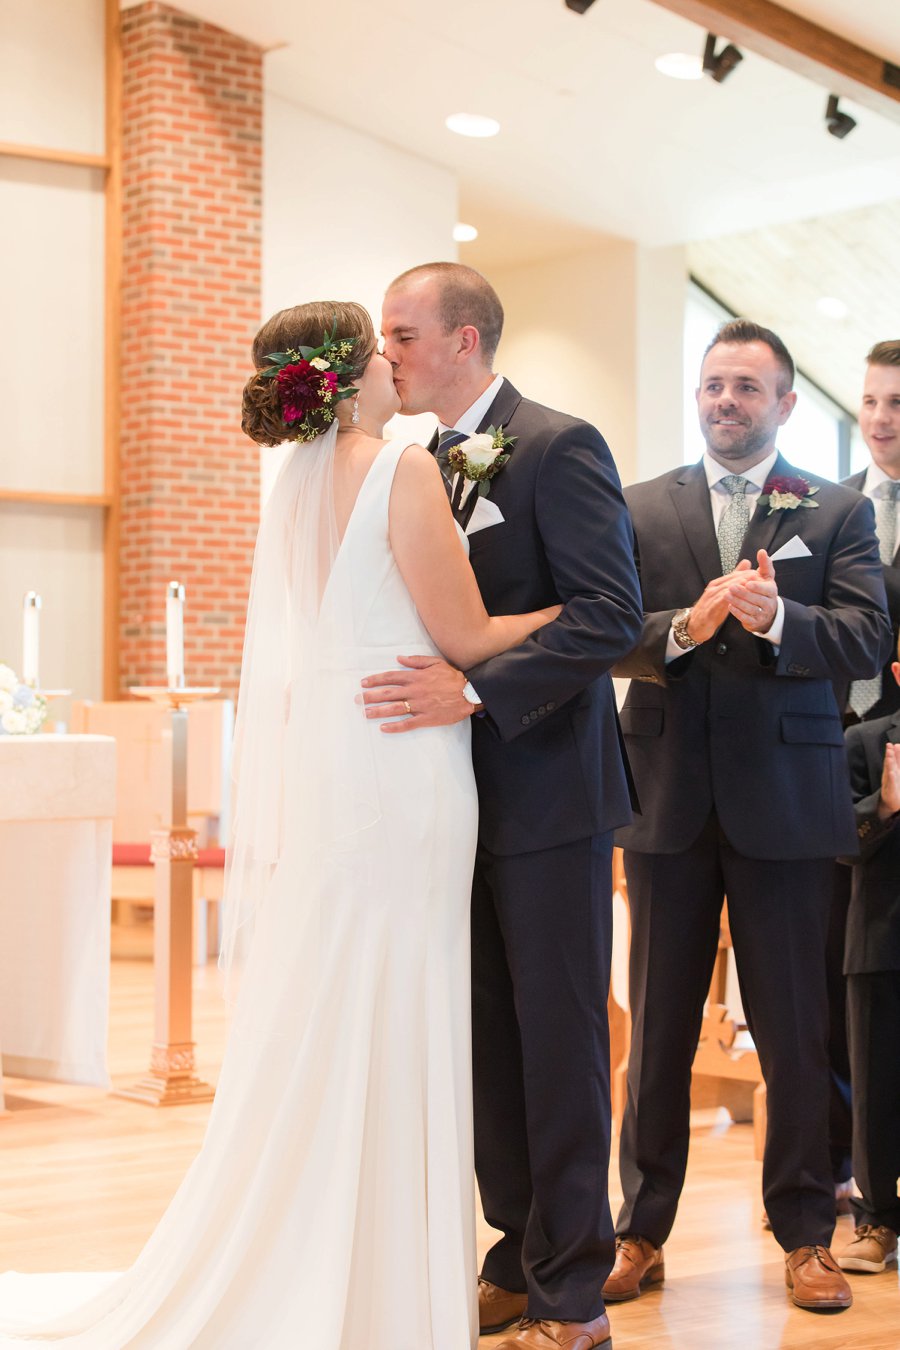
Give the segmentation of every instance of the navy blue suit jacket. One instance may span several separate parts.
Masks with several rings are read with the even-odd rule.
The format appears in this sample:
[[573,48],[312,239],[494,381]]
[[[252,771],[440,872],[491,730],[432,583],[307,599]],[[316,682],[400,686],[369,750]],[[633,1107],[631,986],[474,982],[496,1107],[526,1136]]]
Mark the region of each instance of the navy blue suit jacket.
[[847,922],[844,970],[846,974],[864,974],[890,970],[900,971],[900,814],[881,821],[877,813],[886,743],[900,744],[900,711],[893,715],[855,725],[847,730],[846,736],[860,856],[853,869],[852,895]]
[[[882,564],[889,614],[893,630],[893,649],[883,671],[881,696],[878,701],[865,715],[865,721],[878,719],[900,709],[900,688],[894,680],[889,666],[896,656],[896,648],[900,626],[900,545],[896,552],[891,564]],[[865,470],[844,480],[844,484],[862,492],[867,474]]]
[[890,648],[890,630],[871,502],[855,491],[794,469],[779,456],[771,474],[801,476],[817,486],[816,507],[770,512],[760,503],[750,520],[740,554],[754,565],[760,547],[774,553],[797,534],[810,554],[775,562],[776,582],[786,610],[782,641],[777,651],[729,616],[711,639],[666,665],[665,652],[673,612],[694,602],[721,568],[703,461],[629,488],[625,495],[632,512],[645,613],[641,641],[614,673],[633,678],[622,711],[622,725],[643,814],[616,838],[623,847],[640,852],[677,853],[692,844],[714,809],[729,841],[743,856],[778,860],[834,857],[854,850],[856,837],[841,719],[835,688],[855,678],[869,678],[883,665]]
[[522,612],[562,602],[562,614],[518,646],[466,672],[485,705],[485,716],[473,718],[473,757],[479,794],[481,842],[494,854],[509,855],[548,848],[615,828],[630,818],[630,789],[609,670],[634,644],[641,631],[641,609],[631,527],[616,468],[604,439],[592,425],[525,399],[506,380],[479,428],[502,426],[516,441],[508,462],[491,483],[490,497],[505,519],[470,535],[470,557],[488,612],[495,614]]

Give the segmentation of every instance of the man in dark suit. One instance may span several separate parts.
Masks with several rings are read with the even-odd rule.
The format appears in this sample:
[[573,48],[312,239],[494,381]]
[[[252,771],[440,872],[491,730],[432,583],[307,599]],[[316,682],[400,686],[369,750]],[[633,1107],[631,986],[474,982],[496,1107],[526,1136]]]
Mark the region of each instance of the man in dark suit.
[[[868,467],[844,480],[846,485],[864,493],[873,503],[889,613],[895,645],[900,631],[900,533],[897,528],[897,499],[900,494],[900,339],[878,342],[867,355],[867,367],[858,424],[871,457]],[[831,1078],[830,1143],[838,1213],[850,1212],[852,1122],[850,1057],[848,1048],[845,964],[845,940],[851,892],[851,870],[840,864],[836,865],[827,952],[830,1022],[829,1051]],[[900,689],[893,678],[890,661],[872,680],[857,680],[843,690],[845,727],[882,718],[900,709]]]
[[[854,1238],[837,1259],[844,1270],[878,1273],[897,1260],[900,1208],[897,1187],[900,1170],[900,948],[900,709],[881,718],[865,721],[849,728],[846,737],[861,859],[853,865],[845,963],[853,1093],[853,1166],[861,1197],[852,1201],[857,1220]],[[893,661],[889,674],[895,688],[900,687],[900,660]]]
[[[846,484],[863,493],[873,501],[883,574],[895,643],[900,629],[900,532],[897,521],[900,492],[900,340],[878,342],[867,355],[867,367],[858,424],[872,459],[867,468],[845,480]],[[848,723],[884,717],[900,709],[900,689],[892,677],[890,660],[872,681],[856,681],[850,687],[848,703]]]
[[607,998],[610,960],[612,830],[630,818],[629,791],[609,670],[639,638],[641,611],[630,524],[612,458],[602,436],[590,425],[527,400],[491,368],[504,317],[497,295],[480,274],[454,263],[415,268],[390,285],[381,324],[404,412],[436,411],[442,431],[432,447],[452,475],[451,445],[464,453],[467,437],[493,426],[510,441],[509,456],[469,521],[470,556],[488,611],[503,614],[561,601],[561,615],[520,646],[466,672],[416,657],[367,681],[366,703],[384,717],[409,714],[393,728],[399,734],[472,716],[473,753],[480,805],[480,828],[472,910],[475,1132],[476,1166],[485,1216],[503,1235],[486,1257],[478,1290],[482,1331],[519,1327],[496,1350],[550,1350],[561,1345],[600,1346],[610,1340],[601,1291],[615,1252],[607,1195],[610,1134]]
[[832,860],[856,841],[835,683],[874,674],[888,653],[889,630],[870,502],[846,488],[795,472],[776,451],[776,434],[794,409],[793,362],[777,335],[741,319],[721,328],[704,358],[696,399],[707,450],[701,462],[628,489],[645,610],[642,639],[614,673],[633,677],[621,718],[643,815],[616,836],[624,847],[632,926],[630,989],[633,1030],[620,1158],[624,1203],[618,1219],[617,1263],[604,1291],[607,1301],[632,1298],[664,1276],[662,1246],[674,1222],[688,1155],[691,1068],[717,948],[721,907],[725,892],[743,1002],[768,1089],[768,1126],[763,1173],[764,1198],[773,1233],[786,1252],[786,1281],[798,1306],[814,1309],[848,1307],[851,1292],[828,1250],[836,1216],[827,1141],[828,1087],[825,941]]

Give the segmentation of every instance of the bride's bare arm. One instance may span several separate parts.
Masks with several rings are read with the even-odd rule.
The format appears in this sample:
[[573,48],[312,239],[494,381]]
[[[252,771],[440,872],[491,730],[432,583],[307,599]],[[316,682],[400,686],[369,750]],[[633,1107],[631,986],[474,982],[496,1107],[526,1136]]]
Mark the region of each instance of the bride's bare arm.
[[462,670],[517,645],[559,613],[560,606],[518,615],[488,616],[472,570],[451,514],[439,467],[431,454],[420,446],[411,446],[403,454],[396,470],[390,504],[389,527],[391,547],[401,573],[426,628],[445,658]]

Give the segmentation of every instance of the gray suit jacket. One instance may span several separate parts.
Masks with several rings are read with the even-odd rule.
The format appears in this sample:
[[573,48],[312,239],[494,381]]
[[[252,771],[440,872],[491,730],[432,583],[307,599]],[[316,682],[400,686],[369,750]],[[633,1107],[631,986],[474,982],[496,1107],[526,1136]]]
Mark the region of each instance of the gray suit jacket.
[[730,616],[712,639],[666,666],[664,655],[673,611],[693,603],[721,568],[703,462],[625,490],[633,521],[645,612],[641,641],[613,673],[633,677],[622,713],[622,724],[643,815],[616,836],[623,847],[643,852],[675,853],[690,845],[714,809],[731,844],[745,856],[778,860],[835,856],[854,849],[856,836],[840,714],[834,685],[875,674],[889,654],[890,633],[871,502],[853,490],[793,469],[779,455],[772,473],[801,476],[818,486],[817,507],[769,512],[759,504],[743,540],[742,555],[755,565],[759,547],[773,553],[797,534],[811,554],[774,564],[786,613],[780,650],[747,632]]

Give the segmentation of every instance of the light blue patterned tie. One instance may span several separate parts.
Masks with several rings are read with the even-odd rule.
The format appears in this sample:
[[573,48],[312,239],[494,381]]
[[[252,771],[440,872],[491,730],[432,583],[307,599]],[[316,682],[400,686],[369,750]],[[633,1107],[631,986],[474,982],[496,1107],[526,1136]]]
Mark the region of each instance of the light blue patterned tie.
[[[900,481],[886,481],[877,486],[875,502],[876,529],[879,545],[879,555],[883,564],[891,565],[897,546],[897,502],[900,495]],[[848,702],[851,709],[862,720],[881,698],[883,683],[882,672],[867,680],[852,681]]]
[[749,523],[750,513],[746,493],[750,484],[747,478],[737,475],[726,475],[720,481],[731,495],[728,503],[720,519],[717,532],[717,537],[723,575],[733,571],[740,557],[742,543]]

